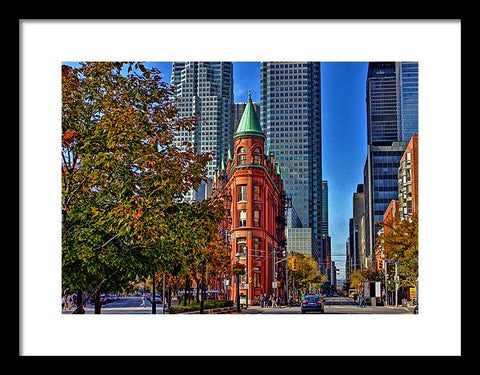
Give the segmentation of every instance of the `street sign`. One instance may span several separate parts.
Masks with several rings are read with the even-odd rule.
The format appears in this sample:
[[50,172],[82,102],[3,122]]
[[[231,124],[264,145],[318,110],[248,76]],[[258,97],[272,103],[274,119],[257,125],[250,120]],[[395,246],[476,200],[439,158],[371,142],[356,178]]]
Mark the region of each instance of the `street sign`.
[[414,287],[410,287],[410,299],[416,299],[417,297],[416,292],[416,288]]

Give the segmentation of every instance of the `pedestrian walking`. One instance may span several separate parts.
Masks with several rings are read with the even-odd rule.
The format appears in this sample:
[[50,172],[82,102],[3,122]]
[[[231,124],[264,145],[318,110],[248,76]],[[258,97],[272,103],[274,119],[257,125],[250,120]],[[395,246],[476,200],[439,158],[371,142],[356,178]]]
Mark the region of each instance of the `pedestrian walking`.
[[68,295],[67,300],[67,310],[71,310],[72,309],[73,301],[72,296],[70,295]]
[[359,307],[364,307],[365,309],[366,305],[365,302],[365,298],[362,292],[360,295],[360,298]]
[[260,296],[260,304],[261,308],[264,308],[265,304],[265,299],[263,294],[261,295]]
[[273,296],[272,299],[272,308],[274,307],[278,307],[277,304],[276,296]]
[[146,307],[146,293],[143,293],[141,298],[142,302],[140,306],[141,307]]

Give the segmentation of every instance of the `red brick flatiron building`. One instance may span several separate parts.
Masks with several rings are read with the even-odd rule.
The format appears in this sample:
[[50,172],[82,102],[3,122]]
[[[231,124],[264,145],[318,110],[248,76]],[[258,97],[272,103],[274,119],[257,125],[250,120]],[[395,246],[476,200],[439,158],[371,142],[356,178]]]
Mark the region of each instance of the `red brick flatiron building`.
[[[285,303],[286,260],[285,235],[285,193],[279,165],[274,162],[274,156],[265,151],[265,137],[254,109],[249,92],[248,102],[234,136],[234,151],[232,157],[230,150],[226,165],[222,162],[222,169],[215,174],[212,196],[223,199],[226,210],[226,216],[221,228],[229,234],[227,248],[230,253],[232,265],[239,262],[245,265],[245,275],[240,276],[240,298],[242,305],[247,301],[248,305],[258,304],[262,295],[277,297],[279,303]],[[233,274],[226,284],[227,298],[236,300],[237,287]]]

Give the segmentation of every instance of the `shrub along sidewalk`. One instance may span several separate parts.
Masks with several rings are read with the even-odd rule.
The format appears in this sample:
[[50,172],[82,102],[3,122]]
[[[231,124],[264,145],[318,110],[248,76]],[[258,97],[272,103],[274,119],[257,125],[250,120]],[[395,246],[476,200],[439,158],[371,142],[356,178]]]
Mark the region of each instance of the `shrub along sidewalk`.
[[[219,313],[232,311],[234,310],[233,301],[231,300],[206,300],[204,303],[204,312],[208,314],[213,313]],[[175,305],[170,307],[167,311],[169,314],[192,313],[199,313],[200,309],[200,304],[198,303],[187,305]]]

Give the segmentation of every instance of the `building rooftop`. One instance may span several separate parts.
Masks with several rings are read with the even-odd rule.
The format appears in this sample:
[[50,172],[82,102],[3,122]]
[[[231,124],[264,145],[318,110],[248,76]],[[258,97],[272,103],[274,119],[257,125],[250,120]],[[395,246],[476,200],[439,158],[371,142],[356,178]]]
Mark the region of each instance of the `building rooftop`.
[[265,134],[262,129],[254,108],[251,97],[251,92],[249,91],[248,101],[237,129],[233,137],[235,139],[241,137],[260,137],[266,139]]

